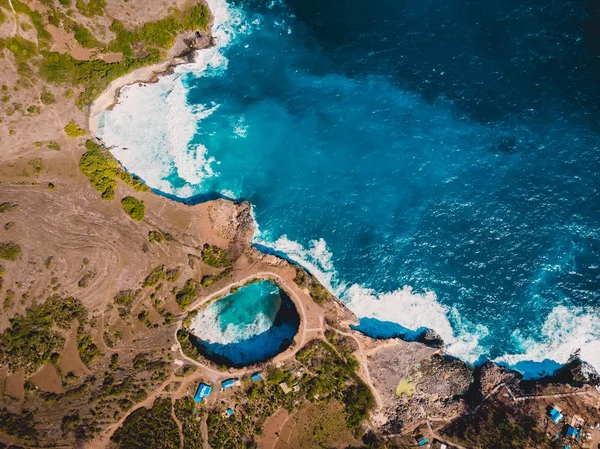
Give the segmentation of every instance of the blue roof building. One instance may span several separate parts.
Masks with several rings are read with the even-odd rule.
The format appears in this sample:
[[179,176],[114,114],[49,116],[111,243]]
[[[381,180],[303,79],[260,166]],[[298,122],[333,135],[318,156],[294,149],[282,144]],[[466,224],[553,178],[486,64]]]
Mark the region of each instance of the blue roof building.
[[232,379],[228,379],[222,382],[222,390],[226,390],[240,384],[240,382],[238,378],[230,378]]
[[231,408],[228,408],[226,412],[228,413],[226,414],[230,416],[233,415],[234,412],[233,411]]
[[550,417],[554,423],[558,424],[563,418],[563,414],[561,413],[561,409],[557,407],[553,407],[549,414]]
[[257,373],[252,374],[251,378],[253,382],[255,382],[262,379],[263,378],[263,374],[261,372],[257,372]]
[[194,401],[200,403],[198,402],[202,402],[203,398],[209,396],[212,391],[212,387],[204,383],[200,383],[194,397]]
[[569,425],[567,425],[566,433],[566,437],[570,438],[579,439],[580,431],[577,429]]
[[426,437],[424,436],[420,437],[419,437],[417,441],[419,446],[423,446],[428,443],[428,441]]

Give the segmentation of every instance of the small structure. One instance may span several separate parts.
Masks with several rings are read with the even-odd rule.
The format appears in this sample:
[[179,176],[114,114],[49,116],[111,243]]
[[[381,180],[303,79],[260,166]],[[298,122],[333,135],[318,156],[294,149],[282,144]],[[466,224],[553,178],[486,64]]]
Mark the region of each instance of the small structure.
[[212,391],[212,387],[204,383],[200,383],[194,397],[194,401],[198,403],[202,402],[202,401],[205,397],[209,396]]
[[222,382],[222,386],[221,390],[224,391],[230,388],[241,385],[240,384],[240,382],[239,378],[231,378]]
[[560,422],[564,417],[562,413],[562,410],[558,407],[554,406],[550,412],[549,413],[550,418],[551,418],[554,423],[559,424]]
[[427,438],[425,436],[419,435],[418,437],[417,435],[417,440],[418,446],[423,446],[427,444],[428,442]]
[[228,416],[234,415],[232,414],[234,413],[233,410],[231,408],[227,408],[226,412]]
[[572,426],[567,424],[566,428],[565,435],[568,438],[573,439],[578,441],[580,437],[580,431]]
[[434,448],[437,449],[449,449],[447,445],[448,444],[442,443],[442,442],[438,440],[434,440]]
[[287,395],[292,389],[288,386],[286,382],[281,382],[279,385],[283,392]]
[[251,380],[254,382],[258,381],[264,378],[264,376],[262,372],[257,372],[253,374],[252,373]]

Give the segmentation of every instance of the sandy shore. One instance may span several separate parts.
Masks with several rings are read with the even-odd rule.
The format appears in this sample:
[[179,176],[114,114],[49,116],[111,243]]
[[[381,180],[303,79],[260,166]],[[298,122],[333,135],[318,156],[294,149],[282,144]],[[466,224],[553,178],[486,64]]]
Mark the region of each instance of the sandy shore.
[[171,68],[176,65],[187,62],[185,58],[173,58],[158,64],[148,66],[137,69],[124,76],[112,81],[108,86],[92,104],[90,108],[89,120],[88,124],[91,135],[96,137],[96,131],[100,114],[113,106],[117,103],[120,90],[124,87],[130,85],[137,83],[151,82],[157,80],[160,75],[169,73]]

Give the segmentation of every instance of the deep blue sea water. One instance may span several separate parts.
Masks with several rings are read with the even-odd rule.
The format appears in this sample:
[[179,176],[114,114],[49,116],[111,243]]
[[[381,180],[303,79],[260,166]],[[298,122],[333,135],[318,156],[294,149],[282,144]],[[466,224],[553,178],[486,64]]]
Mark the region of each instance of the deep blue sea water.
[[218,363],[230,366],[244,366],[270,358],[288,348],[299,328],[300,319],[293,303],[284,291],[271,281],[262,281],[242,287],[237,291],[213,302],[198,312],[191,325],[193,335],[190,339],[204,355]]
[[448,352],[468,361],[488,358],[514,366],[530,375],[544,374],[580,348],[582,357],[600,370],[600,114],[600,61],[599,16],[586,1],[377,0],[366,4],[353,1],[257,0],[226,4],[213,0],[208,3],[216,14],[217,48],[203,51],[197,64],[182,67],[156,84],[124,89],[120,104],[104,116],[98,133],[125,166],[161,193],[192,202],[219,195],[251,201],[259,228],[255,240],[262,248],[281,252],[303,264],[337,294],[363,321],[363,330],[372,335],[412,334],[422,328],[434,328],[448,344]]

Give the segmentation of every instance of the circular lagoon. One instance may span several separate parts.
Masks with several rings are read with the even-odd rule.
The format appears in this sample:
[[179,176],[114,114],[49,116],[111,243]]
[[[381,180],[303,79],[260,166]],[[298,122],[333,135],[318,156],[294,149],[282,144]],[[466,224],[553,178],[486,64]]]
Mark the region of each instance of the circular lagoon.
[[233,367],[240,367],[266,360],[287,349],[292,343],[299,328],[300,318],[295,306],[290,298],[274,281],[262,280],[245,286],[226,296],[213,302],[196,314],[190,326],[190,340],[200,353],[215,363]]

